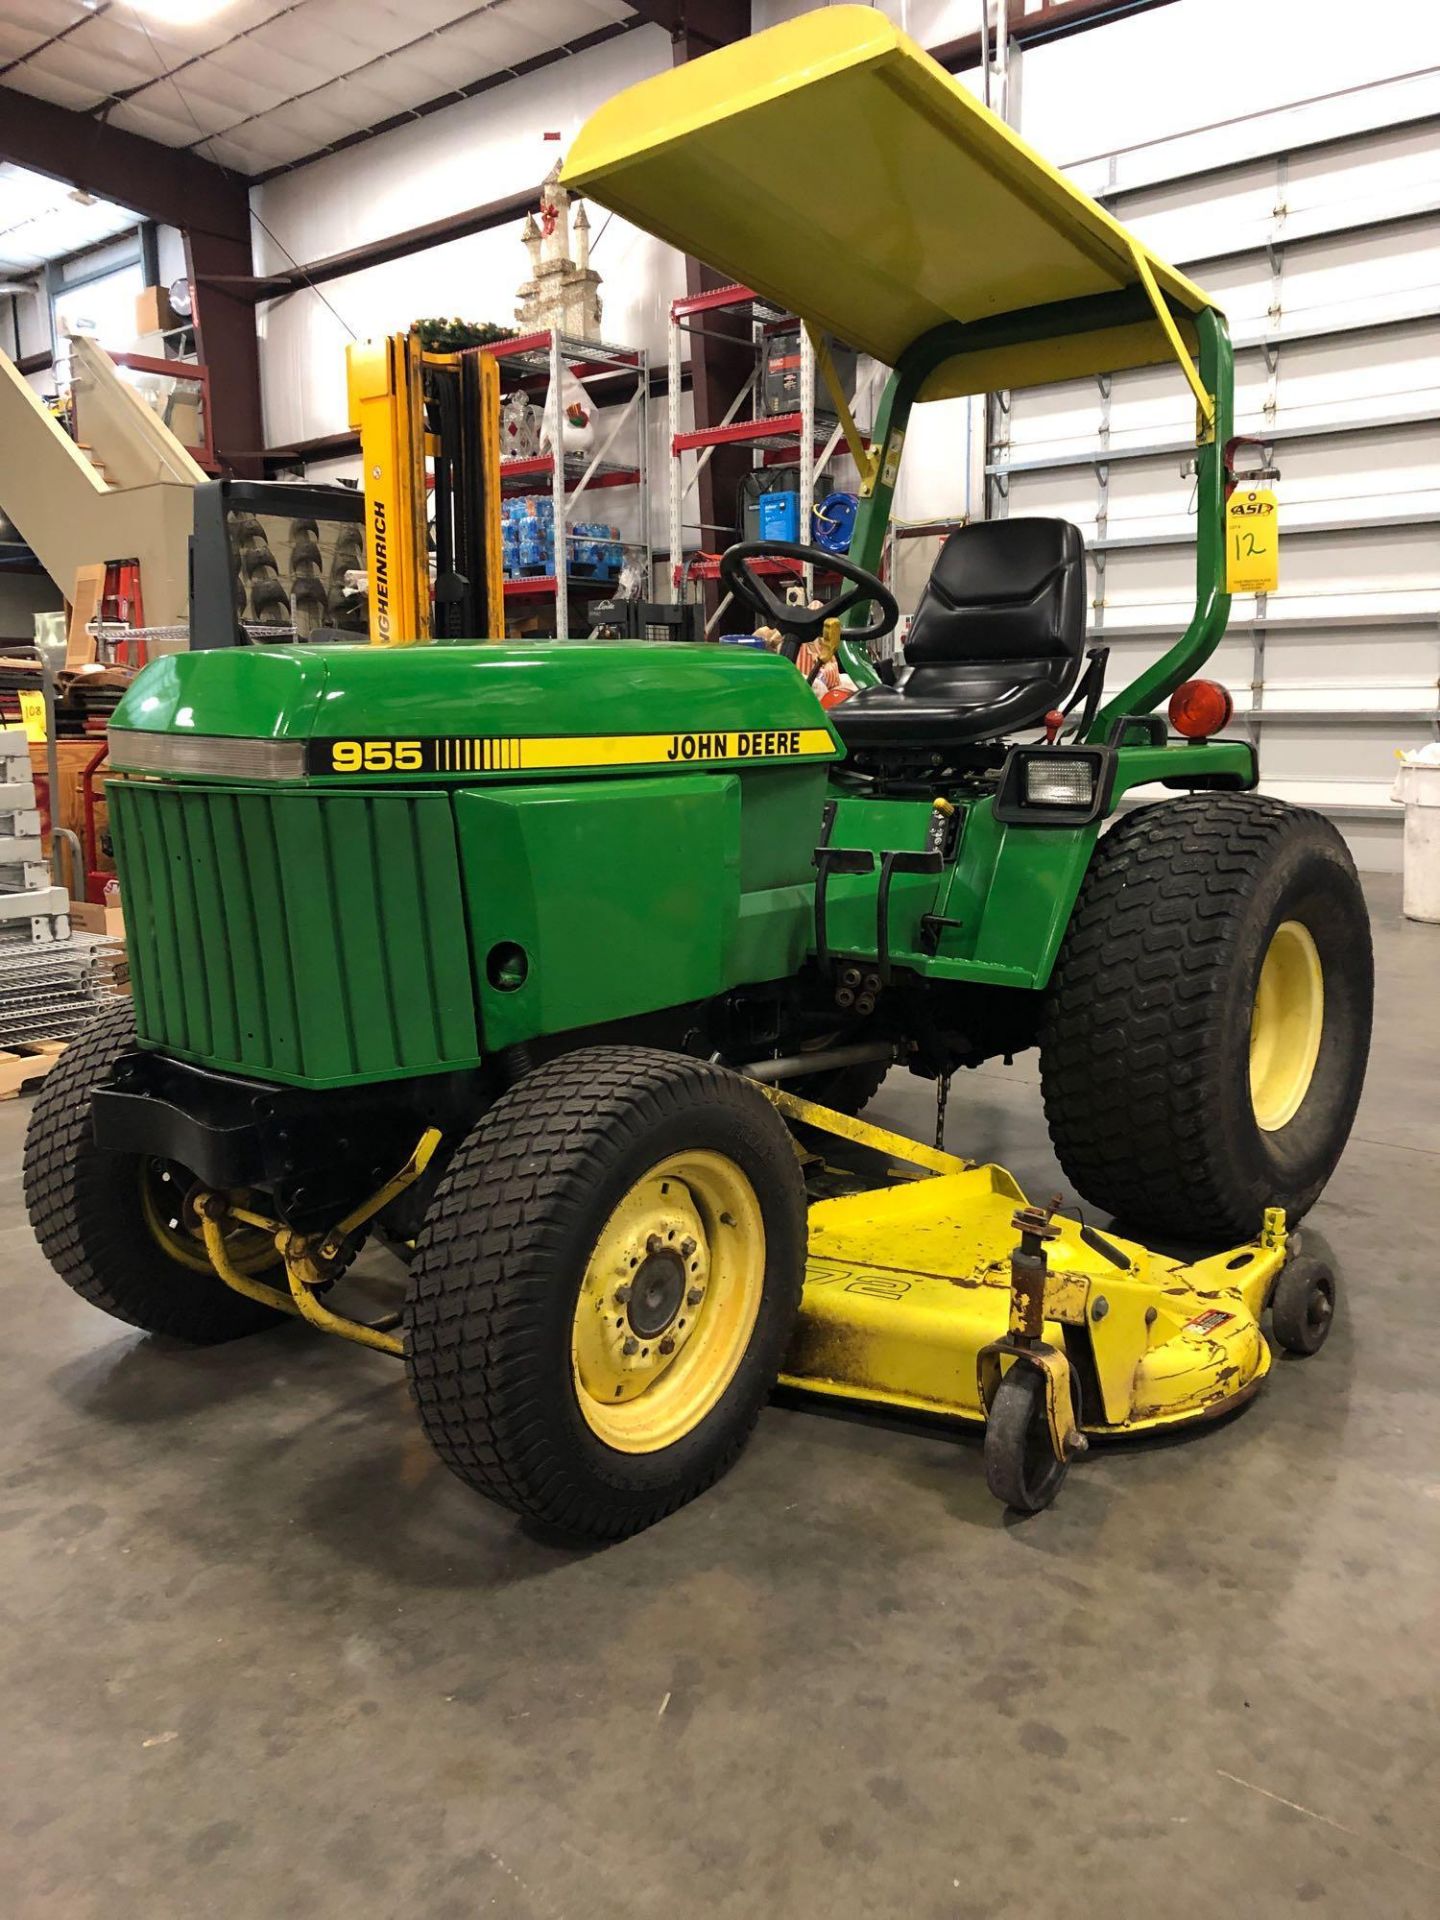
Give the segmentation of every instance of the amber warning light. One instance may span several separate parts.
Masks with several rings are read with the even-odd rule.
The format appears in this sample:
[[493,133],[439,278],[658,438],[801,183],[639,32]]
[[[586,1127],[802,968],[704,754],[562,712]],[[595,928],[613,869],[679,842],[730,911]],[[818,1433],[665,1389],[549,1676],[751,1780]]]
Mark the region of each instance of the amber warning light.
[[1171,697],[1168,708],[1169,722],[1176,732],[1190,739],[1205,740],[1220,732],[1231,720],[1233,713],[1233,700],[1228,690],[1216,682],[1204,678],[1185,682]]

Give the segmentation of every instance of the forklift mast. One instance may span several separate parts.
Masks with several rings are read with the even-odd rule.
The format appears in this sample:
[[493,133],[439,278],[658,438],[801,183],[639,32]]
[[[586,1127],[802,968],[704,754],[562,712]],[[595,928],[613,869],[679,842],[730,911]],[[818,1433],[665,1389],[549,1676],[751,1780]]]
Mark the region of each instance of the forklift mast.
[[[370,640],[375,645],[409,645],[435,638],[503,638],[505,631],[499,507],[499,376],[495,359],[481,349],[429,353],[412,330],[346,350],[350,424],[360,432],[363,473]],[[431,587],[432,507],[435,577]]]

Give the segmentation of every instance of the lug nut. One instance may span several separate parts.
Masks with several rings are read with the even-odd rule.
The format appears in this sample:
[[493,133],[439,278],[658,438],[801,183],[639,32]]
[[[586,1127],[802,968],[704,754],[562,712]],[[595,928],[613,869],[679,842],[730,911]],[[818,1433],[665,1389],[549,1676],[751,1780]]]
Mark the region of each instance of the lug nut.
[[696,1243],[694,1239],[688,1236],[679,1243],[678,1252],[682,1259],[688,1259],[696,1252]]
[[854,1004],[856,996],[852,988],[842,986],[836,990],[834,997],[836,1005],[843,1009],[848,1008]]
[[699,1305],[703,1297],[703,1289],[697,1286],[689,1289],[686,1296],[686,1304],[692,1308]]
[[875,996],[869,992],[864,992],[855,998],[855,1010],[858,1015],[864,1016],[873,1012],[875,1004]]
[[664,1355],[672,1354],[675,1350],[676,1343],[673,1337],[667,1335],[658,1342],[658,1351]]
[[625,1339],[622,1346],[622,1353],[627,1356],[632,1356],[638,1351],[639,1343],[637,1338],[632,1336]]
[[632,1291],[630,1285],[626,1283],[617,1288],[613,1296],[615,1305],[623,1306],[627,1304],[631,1297]]
[[647,1253],[654,1254],[661,1252],[664,1248],[665,1242],[662,1236],[657,1233],[652,1233],[647,1240],[646,1247]]

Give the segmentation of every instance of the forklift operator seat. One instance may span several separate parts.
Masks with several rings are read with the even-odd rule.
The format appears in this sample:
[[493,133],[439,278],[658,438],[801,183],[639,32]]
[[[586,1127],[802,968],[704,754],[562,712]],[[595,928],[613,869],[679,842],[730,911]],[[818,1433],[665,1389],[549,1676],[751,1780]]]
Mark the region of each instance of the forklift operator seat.
[[1074,525],[1060,519],[1032,518],[977,522],[957,529],[945,540],[913,618],[895,684],[864,687],[829,715],[847,748],[869,754],[872,749],[934,750],[997,740],[1008,732],[1036,725],[1073,689],[1082,665],[1086,620],[1086,575],[1083,539]]

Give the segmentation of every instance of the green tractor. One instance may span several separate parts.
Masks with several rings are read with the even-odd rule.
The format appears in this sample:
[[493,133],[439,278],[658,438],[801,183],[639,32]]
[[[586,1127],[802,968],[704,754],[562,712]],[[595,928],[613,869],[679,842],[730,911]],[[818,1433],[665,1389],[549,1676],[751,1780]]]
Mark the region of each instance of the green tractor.
[[[1344,1149],[1365,1073],[1373,990],[1367,916],[1348,850],[1325,819],[1258,794],[1254,747],[1222,733],[1229,700],[1195,673],[1223,635],[1233,373],[1224,319],[1209,300],[1039,159],[872,9],[832,7],[634,87],[586,124],[566,178],[894,368],[862,465],[866,489],[849,558],[773,544],[730,549],[728,588],[787,638],[837,637],[859,693],[827,712],[786,657],[717,644],[206,645],[147,667],[113,716],[109,794],[134,992],[69,1048],[37,1099],[25,1154],[26,1203],[46,1257],[78,1294],[130,1325],[204,1344],[266,1328],[287,1312],[403,1359],[426,1435],[460,1478],[521,1514],[597,1540],[632,1534],[706,1488],[734,1459],[778,1378],[838,1398],[986,1421],[989,1483],[1021,1510],[1046,1504],[1085,1435],[1207,1419],[1255,1390],[1270,1364],[1261,1313],[1281,1346],[1313,1352],[1330,1326],[1335,1278],[1287,1242]],[[963,526],[944,543],[890,679],[868,651],[901,612],[877,570],[909,414],[918,401],[1172,361],[1197,398],[1197,598],[1174,648],[1106,702],[1102,657],[1087,657],[1085,545],[1064,521],[1014,519]],[[1011,1177],[853,1119],[894,1064],[933,1080],[1037,1045],[1056,1155],[1089,1209],[1161,1238],[1223,1249],[1187,1263],[1028,1204]],[[932,1177],[806,1201],[804,1149],[786,1120],[871,1142]],[[367,1232],[406,1256],[404,1305],[378,1322],[350,1319],[329,1298]],[[775,558],[840,574],[843,590],[818,610],[781,601],[757,562]],[[940,194],[954,216],[944,252],[919,250]],[[783,219],[776,180],[807,215]]]

